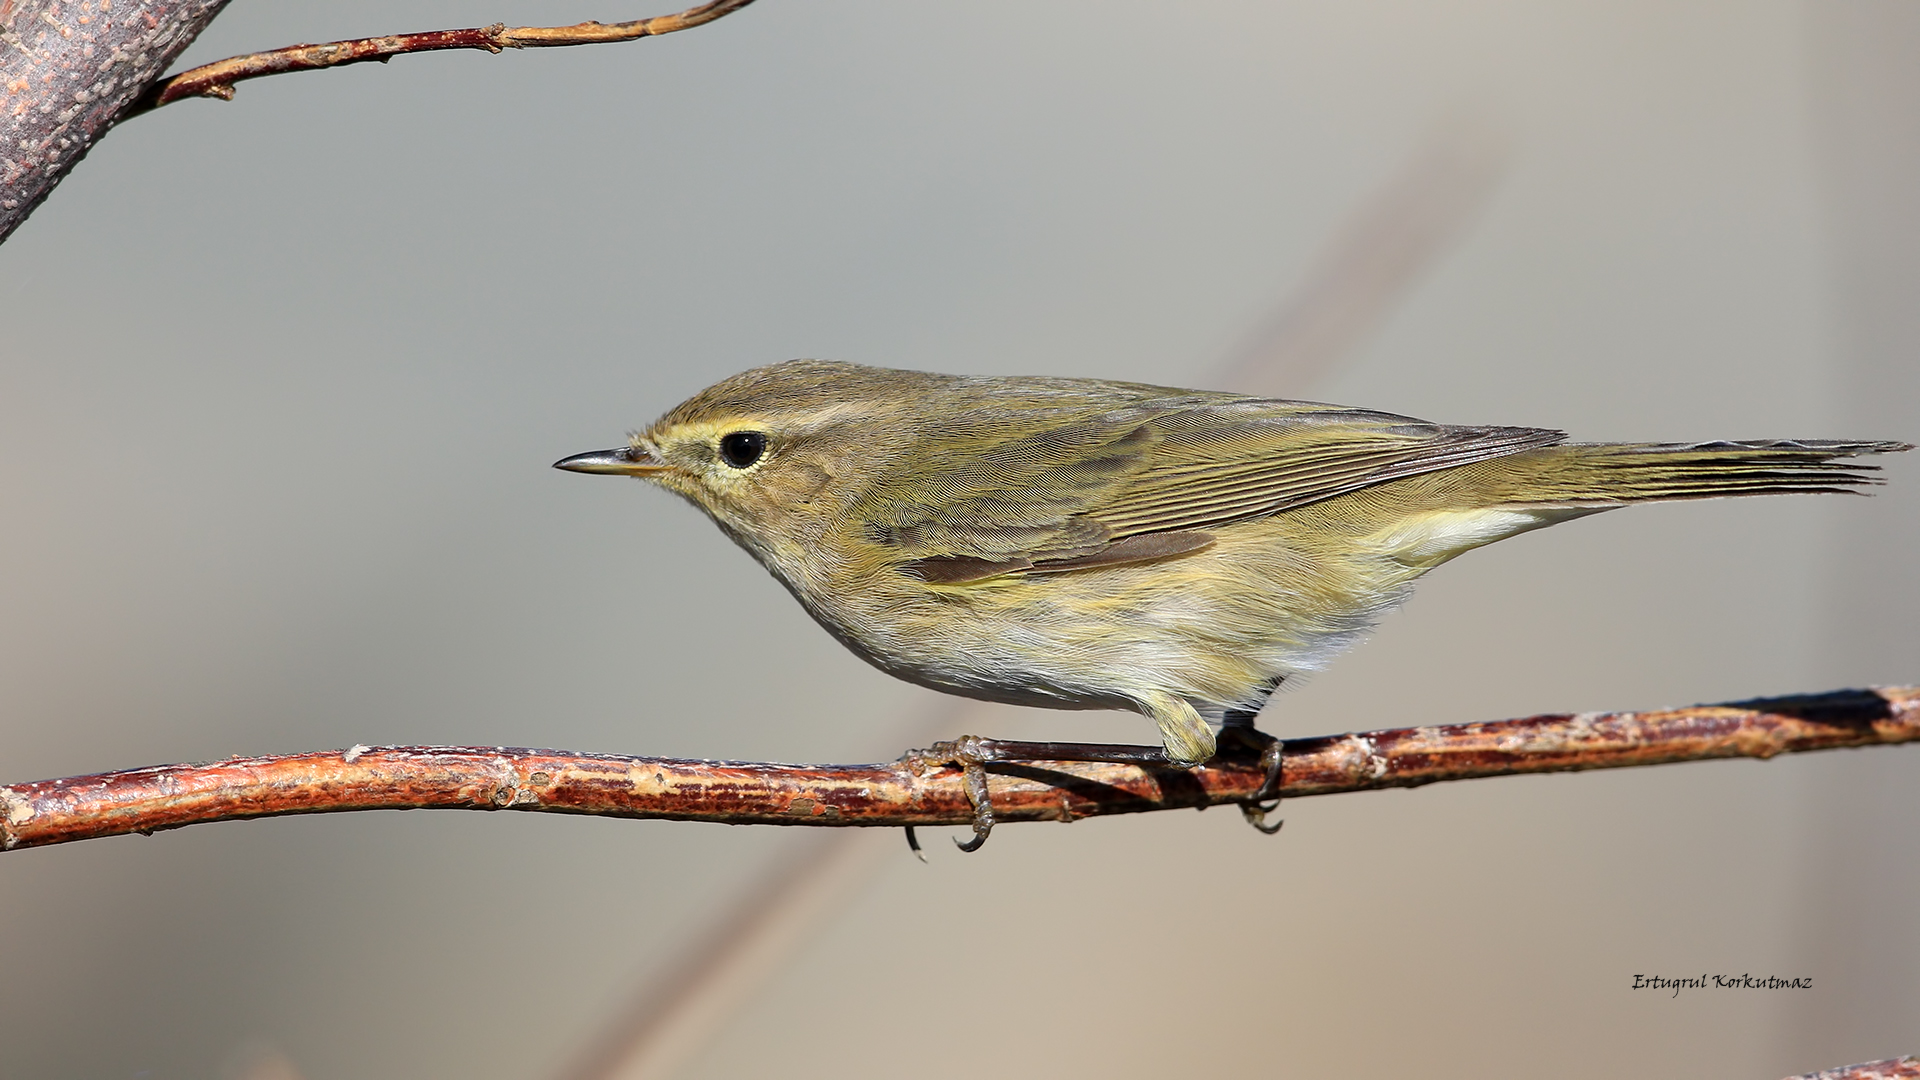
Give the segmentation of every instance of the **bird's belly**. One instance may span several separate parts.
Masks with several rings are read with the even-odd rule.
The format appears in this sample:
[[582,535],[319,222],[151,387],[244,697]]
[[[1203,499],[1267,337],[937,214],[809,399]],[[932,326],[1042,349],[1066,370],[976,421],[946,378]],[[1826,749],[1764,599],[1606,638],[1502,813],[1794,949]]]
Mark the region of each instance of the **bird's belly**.
[[1165,563],[1046,575],[1013,576],[950,588],[884,578],[833,592],[833,603],[818,603],[796,591],[815,618],[853,651],[889,674],[932,688],[986,700],[1055,708],[1134,708],[1151,693],[1174,693],[1200,706],[1257,708],[1276,679],[1316,667],[1357,638],[1400,591],[1384,582],[1355,597],[1316,586],[1318,570],[1266,549],[1255,557],[1230,549]]
[[1111,643],[1086,642],[1043,604],[1024,605],[1012,612],[999,603],[984,611],[980,605],[948,601],[892,607],[881,620],[864,617],[865,613],[808,608],[819,622],[857,655],[893,676],[934,689],[1000,703],[1064,709],[1129,708],[1134,700],[1122,686],[1131,680],[1113,678],[1122,665],[1132,666]]

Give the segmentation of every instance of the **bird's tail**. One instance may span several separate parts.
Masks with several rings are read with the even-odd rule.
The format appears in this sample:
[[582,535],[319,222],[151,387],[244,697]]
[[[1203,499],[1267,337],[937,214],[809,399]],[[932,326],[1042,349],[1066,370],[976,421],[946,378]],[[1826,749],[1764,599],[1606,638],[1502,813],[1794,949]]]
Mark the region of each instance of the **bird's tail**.
[[1521,459],[1536,458],[1531,467],[1508,473],[1517,482],[1507,494],[1512,503],[1597,508],[1633,502],[1770,494],[1855,492],[1881,481],[1873,475],[1879,468],[1850,458],[1909,450],[1912,445],[1893,441],[1773,440],[1711,442],[1691,444],[1560,444],[1505,459],[1518,466]]

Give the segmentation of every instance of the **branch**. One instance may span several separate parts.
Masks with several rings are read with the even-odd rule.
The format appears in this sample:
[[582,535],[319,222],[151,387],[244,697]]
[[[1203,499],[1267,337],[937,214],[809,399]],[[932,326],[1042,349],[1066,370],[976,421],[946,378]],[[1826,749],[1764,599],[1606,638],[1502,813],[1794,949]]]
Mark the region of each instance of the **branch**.
[[0,0],[0,240],[4,240],[41,202],[120,116],[127,105],[149,86],[223,8],[227,0],[153,0],[114,7],[75,4],[69,0]]
[[754,0],[715,0],[676,14],[607,24],[592,21],[561,27],[510,27],[497,23],[486,27],[413,33],[338,41],[315,45],[304,44],[228,58],[192,69],[157,84],[127,109],[124,119],[188,97],[210,97],[231,100],[237,82],[283,73],[319,69],[371,61],[385,62],[394,55],[468,48],[497,54],[507,49],[564,47],[625,41],[667,34],[700,26],[748,6]]
[[753,0],[716,0],[676,14],[612,24],[588,22],[566,27],[491,27],[410,34],[294,47],[227,59],[160,81],[163,72],[223,8],[228,0],[145,0],[117,5],[69,0],[0,0],[0,242],[22,223],[106,131],[124,119],[186,96],[231,97],[236,82],[266,75],[388,58],[402,53],[466,48],[499,52],[504,49],[572,46],[657,36],[705,24],[747,6]]
[[1920,1080],[1920,1057],[1907,1057],[1859,1064],[1788,1078],[1786,1080]]
[[[915,752],[888,765],[804,766],[588,755],[517,748],[357,747],[349,750],[156,767],[0,787],[0,851],[240,818],[381,809],[500,809],[749,824],[840,826],[965,825],[975,817],[959,767]],[[1920,687],[1851,691],[1660,711],[1541,716],[1500,722],[1403,729],[1292,740],[1286,742],[1282,795],[1300,797],[1512,774],[1624,767],[1920,741]],[[988,765],[994,814],[1000,822],[1054,820],[1246,802],[1265,779],[1257,761],[1213,762],[1197,769],[1082,762],[997,762]]]

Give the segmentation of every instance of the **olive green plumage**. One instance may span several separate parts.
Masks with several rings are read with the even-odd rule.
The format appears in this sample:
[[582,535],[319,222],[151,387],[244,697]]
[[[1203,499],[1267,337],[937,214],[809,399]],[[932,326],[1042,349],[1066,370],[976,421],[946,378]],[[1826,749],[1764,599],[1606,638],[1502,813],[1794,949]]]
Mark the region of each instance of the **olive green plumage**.
[[1172,760],[1193,765],[1213,754],[1212,722],[1229,709],[1257,710],[1279,679],[1320,666],[1402,598],[1416,577],[1463,551],[1534,528],[1640,501],[1860,489],[1873,469],[1848,458],[1909,448],[1892,442],[1786,441],[1667,444],[1574,444],[1557,430],[1445,425],[1362,409],[1116,382],[1044,378],[969,378],[810,360],[758,368],[720,382],[669,412],[624,448],[569,458],[560,467],[649,478],[692,500],[775,575],[822,625],[859,655],[900,678],[967,696],[1058,708],[1133,708],[1157,721]]

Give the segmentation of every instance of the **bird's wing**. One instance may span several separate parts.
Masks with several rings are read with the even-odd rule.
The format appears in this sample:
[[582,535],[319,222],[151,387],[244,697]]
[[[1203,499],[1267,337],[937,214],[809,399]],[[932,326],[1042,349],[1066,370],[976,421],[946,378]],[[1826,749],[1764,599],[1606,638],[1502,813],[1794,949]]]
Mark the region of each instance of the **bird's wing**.
[[956,451],[946,442],[947,457],[908,485],[885,485],[889,491],[915,490],[917,499],[864,505],[858,513],[870,538],[892,547],[912,571],[931,581],[957,583],[1018,572],[1062,571],[1171,557],[1209,547],[1208,528],[1285,511],[1388,481],[1563,442],[1564,433],[1534,428],[1445,426],[1379,412],[1293,402],[1233,399],[1159,410],[1149,405],[1060,421],[1016,438],[984,440]]
[[1175,412],[1145,425],[1161,436],[1141,473],[1086,511],[1104,524],[1115,537],[1171,530],[1201,528],[1275,514],[1388,481],[1433,472],[1562,442],[1565,433],[1537,428],[1438,425],[1395,415],[1359,410],[1292,412],[1262,402],[1266,409],[1223,407]]

